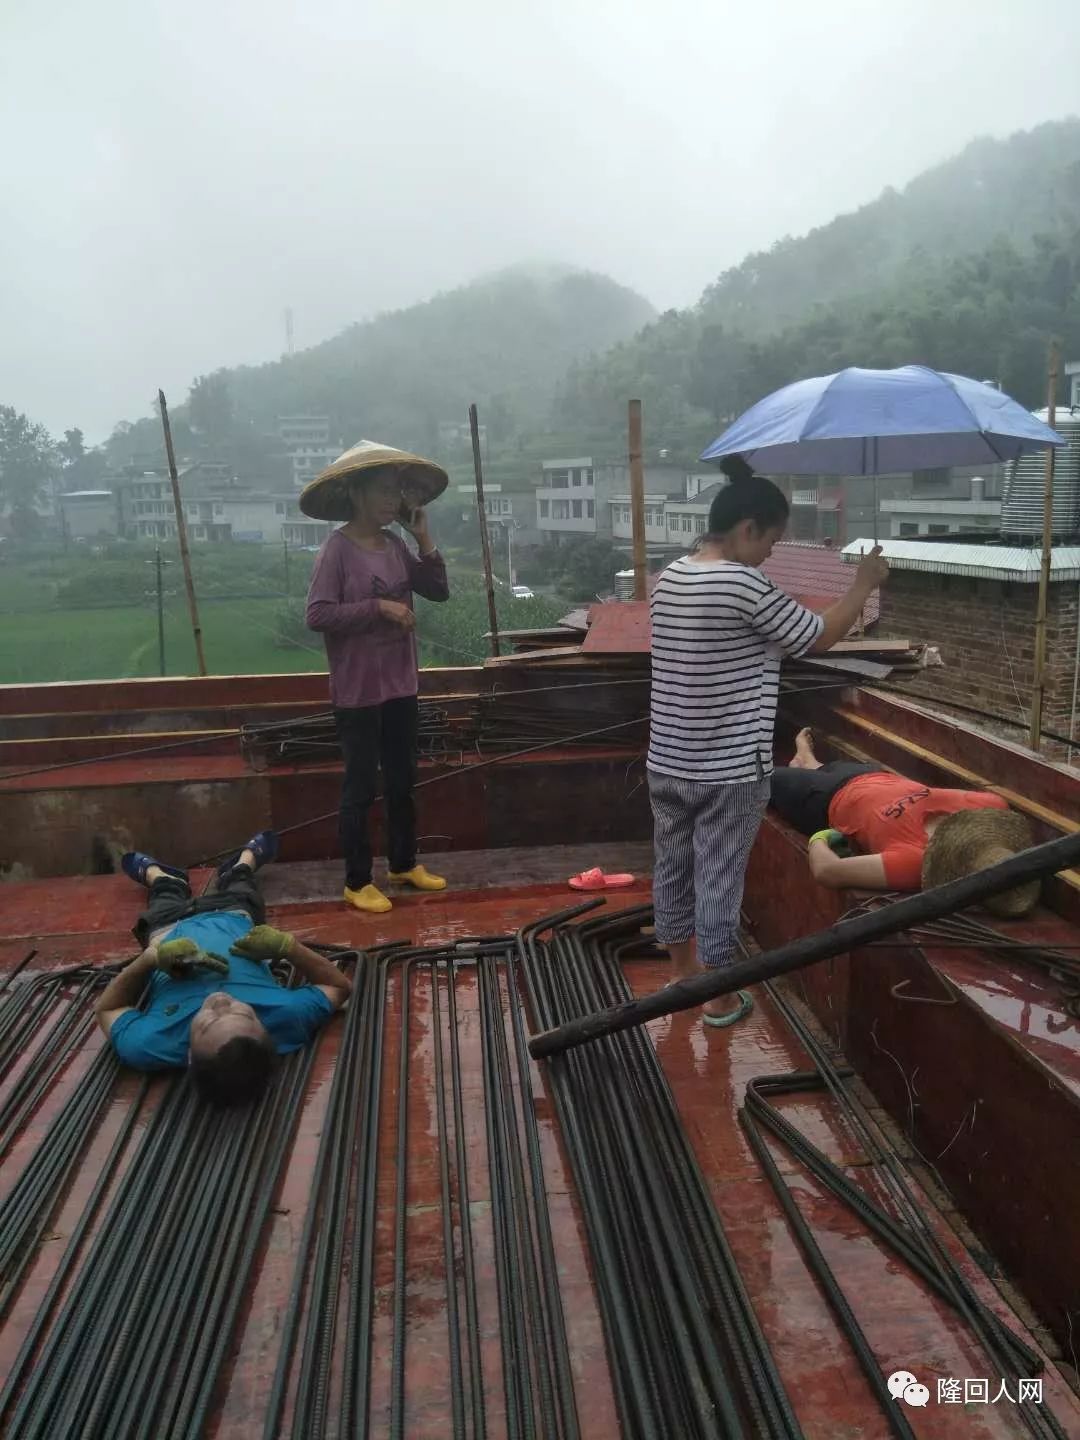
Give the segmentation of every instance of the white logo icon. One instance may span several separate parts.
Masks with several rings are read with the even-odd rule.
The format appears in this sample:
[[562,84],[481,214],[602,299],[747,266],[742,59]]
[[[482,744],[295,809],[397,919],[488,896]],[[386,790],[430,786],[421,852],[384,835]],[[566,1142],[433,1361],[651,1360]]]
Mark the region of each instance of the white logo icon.
[[928,1404],[930,1393],[927,1387],[918,1382],[917,1377],[911,1372],[900,1370],[892,1373],[888,1378],[887,1385],[890,1393],[895,1400],[902,1399],[906,1404],[916,1407],[923,1407]]
[[899,1370],[888,1376],[887,1385],[890,1393],[895,1400],[901,1398],[908,1387],[917,1383],[917,1377],[911,1373],[903,1370]]
[[[1019,1378],[1017,1384],[1017,1394],[1010,1390],[1006,1379],[1002,1379],[996,1394],[991,1395],[991,1381],[986,1378],[967,1378],[963,1380],[951,1376],[938,1378],[936,1382],[936,1399],[938,1404],[993,1405],[1004,1400],[1014,1404],[1043,1403],[1043,1383],[1041,1379]],[[887,1376],[887,1387],[893,1399],[916,1408],[926,1407],[930,1399],[930,1389],[908,1370],[898,1370]]]

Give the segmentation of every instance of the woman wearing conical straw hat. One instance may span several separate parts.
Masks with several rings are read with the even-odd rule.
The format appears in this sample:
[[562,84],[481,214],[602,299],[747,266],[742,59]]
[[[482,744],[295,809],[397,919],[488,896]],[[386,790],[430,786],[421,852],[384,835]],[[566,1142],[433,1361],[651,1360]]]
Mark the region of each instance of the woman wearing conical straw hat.
[[[431,538],[425,507],[447,487],[447,474],[434,463],[391,447],[361,440],[306,486],[298,504],[311,518],[344,522],[323,544],[314,567],[306,611],[307,626],[323,635],[329,663],[331,698],[345,765],[340,814],[340,834],[346,869],[344,896],[346,903],[366,913],[390,911],[392,902],[374,883],[368,813],[376,797],[380,764],[383,776],[389,881],[424,891],[444,890],[446,882],[417,863],[414,791],[418,727],[418,673],[413,596],[444,602],[449,596],[446,567]],[[388,528],[398,521],[416,541],[416,553]]]

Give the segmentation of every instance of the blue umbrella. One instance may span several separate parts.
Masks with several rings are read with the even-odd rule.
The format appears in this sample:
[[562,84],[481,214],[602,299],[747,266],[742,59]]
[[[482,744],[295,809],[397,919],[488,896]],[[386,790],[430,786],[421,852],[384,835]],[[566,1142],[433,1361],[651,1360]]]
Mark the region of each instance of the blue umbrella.
[[831,375],[799,381],[775,391],[750,408],[701,454],[703,462],[740,454],[754,470],[784,474],[882,475],[955,466],[987,465],[1014,459],[1030,450],[1065,444],[1061,437],[1007,395],[988,384],[919,366],[907,366],[892,370],[846,369]]

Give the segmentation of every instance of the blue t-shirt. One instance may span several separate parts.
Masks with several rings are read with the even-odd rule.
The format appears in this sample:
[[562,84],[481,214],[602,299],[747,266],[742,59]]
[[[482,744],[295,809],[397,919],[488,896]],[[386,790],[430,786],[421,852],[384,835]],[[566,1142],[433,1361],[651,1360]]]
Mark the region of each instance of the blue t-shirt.
[[291,991],[278,984],[265,963],[228,954],[232,944],[253,928],[249,915],[239,912],[215,912],[193,916],[174,925],[162,939],[190,938],[203,949],[223,956],[230,963],[228,976],[200,969],[191,977],[175,981],[158,970],[151,974],[148,1005],[144,1011],[128,1010],[117,1018],[108,1034],[119,1060],[140,1071],[187,1067],[191,1021],[208,995],[221,990],[252,1006],[280,1055],[302,1048],[335,1011],[329,997],[310,983]]

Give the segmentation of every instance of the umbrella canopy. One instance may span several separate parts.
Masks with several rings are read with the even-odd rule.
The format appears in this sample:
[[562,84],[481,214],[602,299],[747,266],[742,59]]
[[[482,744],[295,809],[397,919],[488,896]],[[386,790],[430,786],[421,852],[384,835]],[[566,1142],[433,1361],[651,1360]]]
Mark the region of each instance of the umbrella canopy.
[[772,393],[750,408],[701,454],[702,461],[716,461],[733,454],[741,455],[756,471],[784,474],[882,475],[953,466],[988,465],[1013,459],[1030,450],[1064,444],[1062,438],[1006,394],[985,383],[919,366],[907,366],[891,370],[849,368],[831,375],[798,381]]

